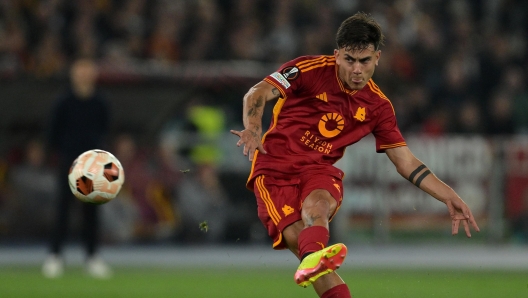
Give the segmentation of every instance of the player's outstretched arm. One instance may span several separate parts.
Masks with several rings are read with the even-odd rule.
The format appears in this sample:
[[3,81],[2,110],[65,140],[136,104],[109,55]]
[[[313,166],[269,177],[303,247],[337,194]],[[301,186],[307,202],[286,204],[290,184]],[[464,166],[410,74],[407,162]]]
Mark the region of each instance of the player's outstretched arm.
[[243,122],[245,129],[241,131],[230,130],[230,132],[240,137],[237,146],[244,145],[243,150],[244,155],[249,156],[249,161],[253,160],[254,153],[256,149],[265,154],[266,152],[263,147],[261,140],[262,130],[262,118],[266,102],[271,100],[278,99],[280,95],[279,90],[272,85],[264,81],[262,81],[249,89],[249,91],[245,94],[243,102]]
[[458,234],[460,222],[462,221],[467,237],[471,237],[470,224],[478,233],[480,230],[470,209],[467,205],[457,194],[453,189],[439,179],[419,160],[415,157],[407,146],[404,146],[385,150],[386,154],[396,167],[398,173],[421,189],[440,201],[446,204],[452,220],[452,235]]

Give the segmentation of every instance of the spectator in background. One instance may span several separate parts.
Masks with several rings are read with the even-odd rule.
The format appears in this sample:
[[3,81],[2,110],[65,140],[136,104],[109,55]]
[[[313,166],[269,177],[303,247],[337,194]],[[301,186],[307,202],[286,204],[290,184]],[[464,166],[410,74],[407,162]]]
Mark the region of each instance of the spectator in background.
[[[184,149],[190,164],[188,169],[183,169],[186,173],[182,179],[178,192],[179,206],[181,212],[183,228],[181,237],[185,240],[191,242],[199,242],[203,241],[220,242],[225,235],[228,219],[237,217],[230,210],[230,202],[225,190],[220,182],[218,167],[222,157],[222,153],[218,146],[219,141],[225,129],[225,114],[220,108],[202,103],[204,98],[198,96],[192,100],[186,112],[187,117],[185,125],[189,147]],[[198,225],[205,221],[210,228],[201,232]]]
[[396,97],[392,100],[395,109],[399,111],[397,115],[398,122],[402,131],[416,133],[421,131],[423,123],[427,120],[431,104],[431,96],[428,89],[418,85],[412,85],[402,89],[405,90],[403,94]]
[[9,210],[9,214],[8,234],[12,236],[35,237],[49,232],[48,228],[51,221],[50,217],[52,204],[58,193],[57,189],[58,183],[55,171],[47,164],[43,142],[38,139],[31,139],[25,146],[24,155],[22,163],[15,165],[10,169],[8,177],[12,190],[6,203],[5,209]]
[[[138,147],[137,141],[130,133],[122,133],[115,138],[114,151],[116,156],[122,164],[125,170],[128,183],[124,185],[119,197],[119,203],[113,205],[106,214],[106,218],[118,218],[122,229],[109,229],[112,235],[119,237],[115,240],[147,242],[154,240],[166,240],[173,237],[179,223],[179,216],[172,207],[175,195],[172,187],[177,187],[181,173],[175,171],[173,162],[165,151],[169,149],[162,146],[153,154],[142,151]],[[152,154],[156,158],[151,158]]]
[[28,43],[22,24],[23,20],[13,13],[10,13],[4,20],[0,19],[0,66],[14,72],[17,72],[21,70],[25,70],[29,54]]
[[112,44],[120,43],[124,48],[127,58],[144,58],[144,37],[146,36],[148,23],[147,22],[146,15],[150,10],[146,0],[131,0],[122,3],[122,7],[118,8],[115,13],[113,12],[108,13],[110,18],[115,18],[112,23],[114,24],[114,35],[107,36]]
[[421,129],[421,133],[430,136],[435,137],[444,136],[451,131],[451,119],[453,115],[449,109],[444,106],[440,105],[435,107],[424,122]]
[[221,242],[225,235],[228,221],[230,217],[236,217],[236,214],[231,214],[229,207],[229,201],[226,193],[219,179],[218,168],[215,163],[207,162],[194,163],[183,178],[180,185],[178,195],[183,227],[181,237],[186,243],[197,243],[205,241],[217,243]]
[[154,20],[154,28],[148,39],[146,48],[147,56],[151,59],[162,64],[169,64],[181,60],[182,50],[181,40],[185,22],[186,12],[184,4],[180,1],[169,2],[169,1],[160,2],[160,6],[156,10],[156,17]]
[[226,44],[228,54],[228,58],[232,59],[247,60],[260,60],[263,58],[264,54],[262,42],[263,26],[259,13],[258,1],[235,0],[229,12],[229,20]]
[[504,77],[505,83],[505,88],[512,94],[513,100],[512,106],[513,114],[514,128],[516,133],[527,134],[528,132],[528,90],[525,85],[526,79],[525,71],[521,66],[515,65],[510,65],[506,68]]
[[220,31],[221,30],[224,16],[220,12],[217,3],[213,0],[196,1],[192,10],[195,14],[195,17],[191,18],[193,22],[191,26],[193,29],[192,35],[189,39],[185,48],[184,59],[193,61],[217,59],[223,57],[222,49],[219,49],[218,44],[218,36],[221,36]]
[[136,193],[136,189],[140,188],[144,191],[143,185],[148,184],[147,175],[139,176],[138,174],[148,173],[148,169],[143,159],[138,156],[136,143],[132,136],[126,133],[121,133],[115,137],[112,151],[121,163],[125,172],[126,182],[114,201],[103,208],[101,220],[104,226],[102,230],[104,239],[110,243],[115,242],[131,242],[137,239],[137,234],[141,224],[141,220],[142,216],[140,206],[135,198]]
[[445,60],[445,52],[444,50],[445,38],[442,34],[442,28],[441,23],[436,20],[429,14],[424,13],[416,18],[417,29],[416,36],[416,43],[410,47],[412,53],[416,64],[416,72],[420,75],[415,79],[423,84],[430,91],[434,92],[442,88],[442,72],[440,71]]
[[515,129],[512,106],[512,101],[513,101],[511,93],[507,90],[501,88],[496,90],[492,93],[491,97],[487,105],[487,128],[486,133],[490,135],[502,135],[500,136],[510,135],[514,133]]
[[36,50],[35,56],[33,54],[30,67],[37,77],[44,78],[56,76],[63,73],[66,66],[66,57],[62,51],[60,35],[52,32],[47,32],[42,38]]
[[481,49],[481,53],[479,57],[480,61],[480,76],[478,88],[475,90],[481,98],[489,99],[489,95],[493,93],[496,88],[498,88],[502,78],[504,78],[504,66],[508,63],[510,58],[509,51],[509,42],[506,35],[497,33],[488,37]]
[[470,73],[464,65],[464,57],[460,54],[455,53],[449,57],[443,71],[444,73],[444,80],[445,84],[441,87],[443,88],[437,92],[434,101],[436,103],[440,103],[448,109],[453,110],[459,107],[471,94],[472,88],[467,88],[473,86],[472,84]]
[[294,20],[291,16],[293,15],[292,12],[295,5],[294,1],[288,1],[276,0],[272,2],[275,6],[275,17],[273,18],[270,30],[266,38],[267,40],[263,45],[267,47],[266,56],[267,60],[278,63],[287,59],[290,57],[294,56],[297,51],[298,44],[297,40],[298,36],[295,31]]
[[70,42],[72,42],[73,51],[77,56],[88,57],[96,57],[98,54],[100,43],[97,36],[96,18],[98,13],[97,6],[89,1],[80,1],[70,7],[73,9],[73,16],[71,20],[71,26],[68,26]]
[[152,180],[152,174],[148,162],[148,157],[145,153],[139,151],[135,138],[130,133],[122,133],[116,137],[113,146],[115,155],[120,161],[126,173],[127,184],[123,185],[122,191],[119,195],[122,202],[119,204],[130,204],[137,214],[136,218],[130,218],[130,223],[133,227],[129,227],[130,231],[129,240],[142,240],[152,232],[155,219],[155,213],[150,206],[147,196],[148,183]]
[[456,126],[455,130],[459,133],[470,134],[479,134],[481,135],[485,133],[485,124],[482,118],[482,114],[481,107],[475,100],[471,100],[462,103],[460,108],[457,112],[456,119]]
[[161,137],[158,146],[154,155],[155,182],[151,188],[153,192],[155,200],[158,204],[158,235],[162,235],[167,239],[174,236],[181,231],[181,211],[179,205],[178,191],[185,171],[183,163],[177,151],[177,144],[179,140],[171,136],[172,137]]
[[98,278],[109,278],[112,273],[107,264],[97,255],[99,243],[99,210],[101,206],[82,203],[74,199],[67,182],[67,177],[72,163],[79,155],[88,150],[95,149],[104,149],[103,139],[108,129],[110,113],[105,97],[97,91],[98,70],[96,64],[91,60],[84,57],[73,62],[70,71],[71,86],[67,92],[58,98],[51,117],[50,138],[50,150],[57,154],[59,166],[58,176],[59,186],[59,195],[57,199],[56,219],[50,245],[50,254],[43,263],[42,272],[46,278],[59,278],[63,273],[64,262],[62,256],[62,249],[67,236],[70,208],[73,203],[81,204],[84,242],[86,253],[86,270],[92,276]]
[[244,17],[235,21],[229,33],[228,40],[229,49],[231,58],[242,60],[261,60],[264,55],[263,46],[261,43],[261,36],[263,28],[262,24],[256,20],[248,17]]

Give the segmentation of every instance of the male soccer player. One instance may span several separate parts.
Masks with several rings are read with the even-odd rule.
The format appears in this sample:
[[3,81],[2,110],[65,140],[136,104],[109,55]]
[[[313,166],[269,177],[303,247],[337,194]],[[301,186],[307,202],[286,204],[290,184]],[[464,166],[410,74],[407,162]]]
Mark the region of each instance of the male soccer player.
[[[419,160],[412,154],[398,128],[392,104],[371,78],[379,61],[384,38],[380,26],[370,15],[359,12],[345,20],[338,29],[336,37],[337,48],[332,56],[303,56],[286,63],[273,73],[251,88],[244,97],[243,116],[244,131],[230,131],[241,138],[236,145],[243,146],[243,152],[253,162],[247,185],[256,195],[259,216],[273,241],[273,249],[290,249],[301,261],[293,280],[304,288],[312,283],[317,294],[323,298],[351,297],[348,287],[335,271],[342,264],[347,252],[346,246],[340,243],[329,246],[329,223],[341,204],[343,172],[332,165],[343,156],[346,147],[355,143],[371,132],[376,138],[376,152],[384,152],[393,163],[399,174],[433,197],[446,204],[452,220],[452,234],[458,234],[459,222],[463,223],[467,237],[471,237],[470,226],[480,231],[468,206],[452,189],[441,181]],[[271,126],[261,139],[263,110],[266,102],[276,99]]]

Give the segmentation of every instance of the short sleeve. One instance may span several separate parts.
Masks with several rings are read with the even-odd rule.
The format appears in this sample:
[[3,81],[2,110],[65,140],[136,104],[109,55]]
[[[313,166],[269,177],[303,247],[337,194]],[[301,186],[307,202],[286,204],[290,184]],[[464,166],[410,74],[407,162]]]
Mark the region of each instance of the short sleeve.
[[303,81],[300,70],[295,64],[304,59],[303,57],[300,57],[285,63],[282,65],[274,72],[266,77],[264,80],[269,83],[276,87],[280,92],[282,97],[285,98],[292,94],[296,93],[303,89]]
[[399,129],[394,111],[391,104],[387,100],[387,104],[381,108],[380,113],[377,124],[373,131],[374,136],[376,141],[376,151],[380,153],[385,151],[387,149],[399,147],[407,145]]

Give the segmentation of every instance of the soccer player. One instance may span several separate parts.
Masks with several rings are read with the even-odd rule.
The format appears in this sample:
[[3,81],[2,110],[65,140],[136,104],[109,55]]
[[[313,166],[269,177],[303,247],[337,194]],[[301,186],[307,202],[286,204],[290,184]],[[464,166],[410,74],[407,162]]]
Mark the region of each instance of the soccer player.
[[[259,216],[273,241],[273,249],[290,249],[301,261],[293,280],[302,287],[312,284],[319,297],[351,297],[348,287],[335,271],[342,263],[347,253],[346,245],[340,243],[329,246],[329,223],[339,208],[343,195],[342,181],[344,173],[332,165],[343,156],[345,148],[357,142],[371,132],[376,140],[376,151],[385,153],[394,164],[397,172],[421,189],[446,205],[452,220],[452,235],[457,234],[461,221],[467,237],[471,237],[470,226],[479,231],[477,224],[468,206],[450,187],[438,179],[409,149],[399,130],[392,104],[371,78],[379,62],[384,36],[379,25],[370,15],[359,12],[345,20],[340,26],[336,35],[337,48],[331,56],[303,56],[283,64],[279,69],[251,88],[243,98],[243,131],[230,130],[239,137],[238,146],[243,146],[243,154],[248,156],[253,166],[246,186],[256,194]],[[273,110],[273,117],[270,127],[261,139],[262,117],[266,102],[277,100]]]

